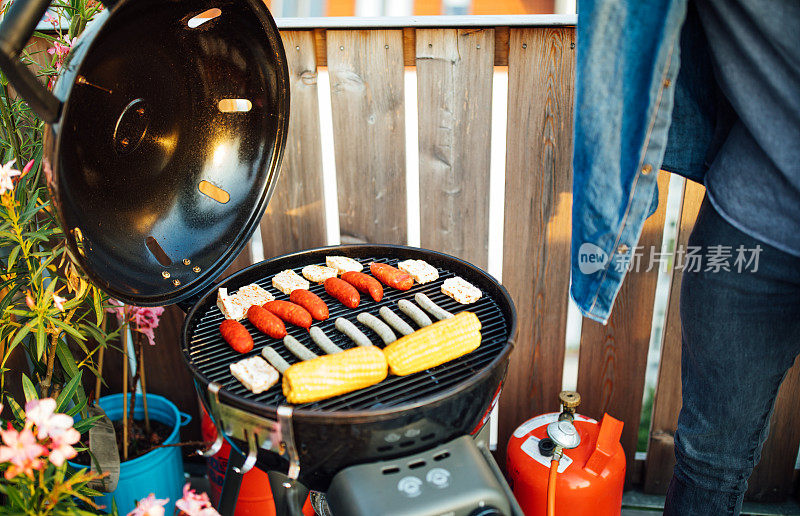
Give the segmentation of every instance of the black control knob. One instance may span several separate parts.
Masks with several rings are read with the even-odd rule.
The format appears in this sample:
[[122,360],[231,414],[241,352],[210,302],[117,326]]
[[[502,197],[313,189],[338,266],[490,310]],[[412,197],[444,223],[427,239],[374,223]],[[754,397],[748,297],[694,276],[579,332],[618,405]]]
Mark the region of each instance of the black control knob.
[[540,454],[545,457],[549,457],[553,456],[556,446],[552,439],[547,437],[540,440],[538,444]]
[[469,516],[505,516],[503,512],[496,508],[491,506],[486,506],[477,509],[470,513]]

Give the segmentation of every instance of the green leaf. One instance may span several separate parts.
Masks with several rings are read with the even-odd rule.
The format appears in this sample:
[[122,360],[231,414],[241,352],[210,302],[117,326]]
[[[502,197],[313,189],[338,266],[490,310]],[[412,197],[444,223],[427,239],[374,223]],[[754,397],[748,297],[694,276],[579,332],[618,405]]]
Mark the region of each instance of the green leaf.
[[82,434],[92,428],[96,422],[102,418],[102,416],[94,416],[85,418],[78,421],[73,425],[76,430]]
[[[71,378],[79,374],[76,362],[66,343],[63,339],[59,339],[56,348],[56,354],[67,376]],[[86,400],[86,395],[83,386],[79,383],[75,394],[78,404],[85,404]]]
[[57,318],[52,317],[48,317],[49,321],[70,335],[77,340],[82,341],[86,340],[86,337],[80,333],[77,329],[66,323]]
[[26,374],[22,373],[22,381],[23,391],[27,402],[39,399],[38,394],[35,387],[31,381]]
[[21,246],[16,246],[11,249],[9,254],[8,261],[7,272],[11,271],[15,263],[21,249]]
[[16,420],[23,421],[25,417],[25,413],[18,403],[9,395],[7,395],[6,398],[7,403],[11,409],[12,413]]
[[77,375],[73,376],[65,386],[56,400],[57,403],[56,412],[62,412],[67,404],[71,400],[77,389],[77,387],[81,380],[82,376],[82,372],[80,370]]
[[39,317],[37,326],[36,335],[36,352],[37,360],[41,360],[44,353],[46,342],[47,333],[44,327],[43,321],[41,317]]
[[101,290],[93,286],[91,288],[92,290],[93,302],[96,320],[98,326],[100,326],[104,319],[103,298]]
[[30,332],[33,326],[36,322],[36,319],[30,321],[24,326],[18,330],[13,340],[12,340],[6,353],[7,353],[14,349]]
[[85,398],[82,403],[79,403],[75,405],[65,412],[66,414],[70,416],[74,416],[78,414],[79,412],[83,411],[86,406],[87,406],[87,401]]

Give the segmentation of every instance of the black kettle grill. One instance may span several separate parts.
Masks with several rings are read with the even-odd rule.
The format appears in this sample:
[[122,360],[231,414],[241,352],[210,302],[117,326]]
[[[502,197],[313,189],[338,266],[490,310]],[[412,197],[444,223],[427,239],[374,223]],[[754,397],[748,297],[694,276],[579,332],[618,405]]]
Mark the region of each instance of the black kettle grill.
[[[215,303],[217,286],[214,281],[241,250],[260,221],[274,187],[286,138],[289,109],[288,69],[280,37],[271,15],[260,0],[105,0],[106,10],[91,24],[74,47],[52,94],[19,62],[19,54],[49,5],[47,0],[15,0],[0,29],[0,65],[14,87],[47,124],[43,164],[54,207],[68,241],[71,257],[97,285],[119,300],[136,305],[178,304],[188,312],[182,332],[184,356],[202,399],[217,426],[219,438],[204,455],[218,452],[224,436],[241,455],[232,454],[222,501],[234,499],[241,474],[256,464],[269,472],[279,514],[298,514],[308,488],[327,491],[339,514],[373,514],[369,499],[385,508],[394,495],[405,514],[445,513],[441,500],[461,498],[455,514],[498,514],[512,512],[516,504],[492,459],[467,436],[481,430],[500,392],[516,330],[516,313],[508,292],[484,271],[452,256],[409,247],[368,245],[317,249],[275,258],[242,270],[221,284],[232,290],[252,282],[268,287],[271,276],[284,269],[325,262],[325,255],[346,255],[363,262],[422,258],[439,269],[440,280],[404,293],[390,289],[380,304],[365,298],[358,310],[376,313],[381,306],[396,308],[398,300],[423,291],[447,310],[463,310],[440,292],[441,281],[456,274],[478,286],[485,296],[471,307],[483,324],[482,344],[475,352],[438,367],[406,377],[390,377],[374,387],[315,403],[290,406],[277,386],[257,396],[245,390],[231,377],[227,366],[241,357],[223,342],[217,330],[222,317]],[[332,300],[331,318],[319,325],[331,337],[336,316],[356,317]],[[291,333],[314,351],[320,352],[305,332]],[[296,361],[278,340],[269,343],[290,362]],[[268,338],[251,329],[258,353]],[[484,474],[459,477],[458,470]],[[319,284],[311,290],[325,296]]]

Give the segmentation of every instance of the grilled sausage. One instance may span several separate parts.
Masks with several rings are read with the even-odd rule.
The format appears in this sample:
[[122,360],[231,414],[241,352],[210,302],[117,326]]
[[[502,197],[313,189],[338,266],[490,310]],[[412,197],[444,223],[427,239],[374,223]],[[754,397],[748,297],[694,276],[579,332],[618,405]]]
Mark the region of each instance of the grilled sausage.
[[413,285],[413,278],[408,274],[390,265],[384,263],[372,262],[370,265],[370,270],[373,275],[386,285],[401,290],[409,290]]
[[370,339],[353,324],[347,319],[340,317],[336,319],[335,324],[336,329],[348,336],[353,342],[359,346],[372,346]]
[[279,300],[267,302],[264,307],[284,321],[294,325],[308,329],[312,323],[312,315],[303,307],[291,302]]
[[381,339],[387,345],[398,339],[390,327],[385,323],[371,314],[364,312],[358,314],[357,320],[375,332]]
[[360,292],[369,294],[375,302],[380,302],[383,296],[383,288],[379,281],[369,275],[359,272],[350,271],[342,274],[341,279],[351,284]]
[[427,296],[423,293],[416,293],[414,299],[421,307],[439,320],[453,318],[455,315],[440,307]]
[[319,357],[317,355],[304,346],[296,339],[290,335],[287,335],[283,340],[286,347],[301,360],[309,360]]
[[302,289],[296,289],[291,292],[290,297],[290,301],[305,308],[311,315],[315,319],[321,321],[327,319],[329,316],[329,312],[327,304],[318,296],[308,290]]
[[360,296],[356,288],[340,278],[329,278],[324,283],[326,292],[340,301],[349,308],[357,308],[360,302]]
[[254,305],[248,309],[247,314],[248,320],[260,331],[273,338],[282,339],[286,334],[285,326],[282,320],[262,306]]
[[254,343],[252,337],[244,326],[238,321],[231,319],[225,319],[220,325],[220,332],[224,340],[236,351],[240,353],[246,353],[252,350]]
[[268,347],[263,348],[261,353],[263,357],[276,369],[282,374],[290,367],[290,364],[285,360],[271,347],[267,346]]
[[381,316],[390,326],[403,335],[408,335],[414,332],[413,328],[388,307],[385,306],[380,308],[379,313]]
[[419,327],[424,327],[432,324],[432,320],[418,307],[413,302],[403,299],[398,301],[398,305],[399,309],[413,320]]
[[310,334],[313,341],[327,354],[334,354],[344,351],[326,336],[323,330],[313,325],[310,329]]

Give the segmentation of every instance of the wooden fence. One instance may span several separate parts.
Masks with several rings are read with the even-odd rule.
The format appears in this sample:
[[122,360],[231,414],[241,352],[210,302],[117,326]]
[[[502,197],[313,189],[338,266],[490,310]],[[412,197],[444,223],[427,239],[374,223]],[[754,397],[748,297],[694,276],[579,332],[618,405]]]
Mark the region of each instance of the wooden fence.
[[[280,22],[290,71],[291,110],[289,137],[279,182],[260,227],[264,257],[332,243],[345,242],[408,243],[407,186],[407,158],[405,109],[404,70],[416,68],[420,241],[421,246],[457,255],[485,268],[488,264],[490,236],[502,229],[502,281],[513,296],[519,316],[519,332],[499,407],[499,463],[504,464],[504,446],[516,425],[539,413],[557,410],[564,365],[569,276],[575,17],[527,16],[365,20],[351,19],[284,20]],[[628,459],[628,481],[652,492],[665,492],[673,467],[673,435],[680,406],[680,325],[678,311],[679,273],[673,274],[646,460],[635,458],[658,270],[630,274],[617,300],[613,315],[607,326],[583,320],[577,385],[584,401],[579,411],[599,419],[605,411],[624,421],[623,443]],[[800,370],[794,366],[781,389],[762,461],[751,478],[750,499],[779,499],[791,491],[800,434],[797,412]],[[197,404],[189,376],[181,364],[178,334],[183,315],[173,306],[166,314],[159,332],[160,345],[147,351],[149,390],[171,396],[182,408],[196,414]],[[508,71],[502,227],[490,225],[490,174],[493,96],[507,94],[492,90],[495,70]],[[703,195],[702,187],[688,182],[682,193],[679,243],[686,243]],[[645,224],[641,245],[661,247],[669,175],[661,173],[659,209]],[[331,129],[321,122],[319,77],[326,67],[329,80],[333,149],[322,146]],[[339,238],[328,239],[325,205],[335,200],[338,204]],[[334,155],[336,189],[324,188],[325,155]],[[251,264],[252,253],[245,251],[232,269]]]

